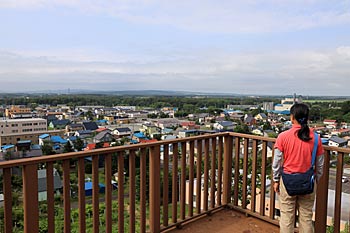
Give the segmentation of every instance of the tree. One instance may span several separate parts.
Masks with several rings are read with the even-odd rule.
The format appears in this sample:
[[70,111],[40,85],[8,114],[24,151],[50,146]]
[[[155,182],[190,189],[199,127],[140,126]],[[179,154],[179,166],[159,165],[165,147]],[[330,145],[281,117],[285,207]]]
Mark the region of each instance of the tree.
[[234,132],[241,133],[250,134],[249,127],[245,124],[242,124],[238,125],[234,128]]
[[70,142],[68,141],[64,146],[63,153],[67,153],[75,151],[74,150]]
[[44,143],[41,147],[43,154],[44,155],[51,155],[55,154],[55,152],[52,147],[52,143],[48,142],[49,141],[44,141]]
[[82,151],[82,150],[84,147],[84,143],[78,136],[76,140],[76,141],[73,142],[74,148],[74,149],[78,151]]

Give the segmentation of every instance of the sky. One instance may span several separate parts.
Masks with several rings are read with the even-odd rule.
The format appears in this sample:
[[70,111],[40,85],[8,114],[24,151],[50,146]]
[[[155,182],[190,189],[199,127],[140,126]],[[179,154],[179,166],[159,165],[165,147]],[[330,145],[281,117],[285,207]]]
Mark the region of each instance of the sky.
[[106,0],[102,1],[90,0],[0,0],[0,93],[13,92],[60,90],[70,89],[112,91],[125,90],[167,90],[241,94],[288,95],[295,93],[302,95],[350,96],[350,0],[219,0]]

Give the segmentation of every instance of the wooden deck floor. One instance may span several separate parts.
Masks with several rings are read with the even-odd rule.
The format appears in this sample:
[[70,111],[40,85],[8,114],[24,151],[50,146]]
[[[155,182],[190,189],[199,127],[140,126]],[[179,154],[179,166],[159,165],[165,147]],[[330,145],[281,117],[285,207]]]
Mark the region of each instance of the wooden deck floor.
[[226,210],[226,209],[217,212],[210,216],[206,216],[189,223],[183,225],[181,229],[171,229],[165,232],[172,233],[236,233],[256,233],[260,232],[269,233],[279,233],[279,227],[253,217],[248,217],[241,213],[231,210]]

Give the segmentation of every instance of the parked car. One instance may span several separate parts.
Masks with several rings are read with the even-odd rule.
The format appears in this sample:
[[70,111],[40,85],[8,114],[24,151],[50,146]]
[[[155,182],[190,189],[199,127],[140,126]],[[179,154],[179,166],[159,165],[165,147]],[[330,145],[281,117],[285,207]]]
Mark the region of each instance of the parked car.
[[342,176],[342,183],[345,183],[349,181],[349,180],[346,176]]

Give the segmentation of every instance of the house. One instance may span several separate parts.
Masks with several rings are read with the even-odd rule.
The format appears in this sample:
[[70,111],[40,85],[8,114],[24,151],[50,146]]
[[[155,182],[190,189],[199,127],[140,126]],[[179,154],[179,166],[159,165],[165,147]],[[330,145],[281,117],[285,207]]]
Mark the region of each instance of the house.
[[0,152],[5,152],[3,153],[10,152],[14,152],[15,150],[15,145],[9,144],[11,145],[5,145],[1,146],[1,148]]
[[253,129],[252,132],[255,136],[256,135],[263,136],[264,134],[264,133],[261,129],[257,128],[255,129]]
[[29,151],[31,148],[32,141],[30,140],[20,140],[22,141],[18,141],[16,144],[16,151]]
[[183,138],[192,136],[196,136],[199,135],[199,131],[195,129],[193,130],[185,130],[179,131],[178,136],[179,138]]
[[221,131],[233,131],[234,128],[237,123],[229,121],[219,121],[221,122],[214,123],[213,128],[214,126],[214,129]]
[[163,135],[161,138],[161,140],[173,140],[177,138],[177,136],[173,135]]
[[70,123],[70,120],[66,119],[62,119],[64,120],[54,120],[50,122],[48,127],[50,128],[48,129],[65,129],[67,125],[71,124]]
[[256,123],[256,119],[254,117],[247,115],[244,117],[244,123],[248,125],[249,126],[255,125]]
[[[46,201],[47,199],[47,180],[46,173],[47,173],[46,169],[42,169],[37,171],[38,173],[38,200],[41,201]],[[57,170],[54,168],[53,172],[54,186],[54,191],[56,195],[60,195],[60,190],[62,190],[63,185],[59,174]]]
[[200,128],[200,127],[196,125],[194,121],[188,121],[184,122],[181,122],[181,127],[186,130],[197,129],[195,128]]
[[87,144],[84,150],[85,151],[97,149],[102,148],[106,148],[110,147],[110,144],[107,142],[103,142],[105,143],[93,143]]
[[51,136],[50,141],[55,144],[66,144],[68,141],[67,140],[62,138],[59,136]]
[[265,113],[260,113],[256,115],[255,118],[257,121],[261,121],[266,122],[267,121],[267,117]]
[[130,136],[132,134],[132,130],[130,128],[126,127],[118,127],[120,128],[116,128],[113,130],[113,134],[117,135],[120,138],[126,136]]
[[179,126],[180,124],[179,120],[178,120],[175,118],[167,118],[163,119],[159,119],[156,123],[156,126],[162,129],[167,128],[175,128]]
[[41,134],[43,135],[39,135],[39,145],[43,145],[45,141],[49,141],[50,139],[50,135],[48,134]]
[[108,124],[108,121],[105,119],[100,119],[102,120],[98,120],[96,123],[98,124],[96,125],[103,126]]
[[155,139],[142,139],[138,142],[141,143],[149,143],[156,142],[159,140]]
[[92,131],[90,130],[80,130],[76,132],[75,132],[74,136],[81,137],[79,138],[84,138],[91,137],[92,133]]
[[83,122],[83,127],[84,125],[85,130],[89,130],[94,131],[99,128],[96,122]]
[[85,129],[83,124],[79,124],[76,123],[68,125],[66,127],[66,132],[70,132],[75,131],[83,130]]
[[112,134],[111,134],[109,130],[104,130],[106,131],[103,131],[97,134],[93,139],[93,140],[95,143],[104,142],[111,142],[114,138]]
[[337,127],[337,122],[336,120],[326,119],[323,121],[323,123],[327,128],[334,129]]
[[341,137],[348,136],[350,135],[350,129],[337,129],[339,130],[335,130],[331,132],[331,135],[337,136]]
[[328,145],[330,146],[341,147],[346,147],[348,142],[346,142],[348,141],[344,139],[337,136],[333,136],[330,138],[329,139]]
[[136,142],[140,142],[140,140],[144,140],[149,139],[141,132],[137,133],[134,134],[132,139],[138,141]]
[[152,138],[154,138],[155,135],[160,135],[162,129],[154,125],[150,124],[143,124],[141,129],[139,130],[142,132],[146,135],[147,135]]

